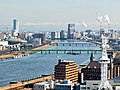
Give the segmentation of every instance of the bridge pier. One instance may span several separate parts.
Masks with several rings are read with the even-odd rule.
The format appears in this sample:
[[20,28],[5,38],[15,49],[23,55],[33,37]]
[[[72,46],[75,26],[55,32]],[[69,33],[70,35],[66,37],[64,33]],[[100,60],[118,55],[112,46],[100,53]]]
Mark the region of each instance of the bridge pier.
[[87,54],[89,54],[89,51],[87,51]]
[[82,46],[84,45],[82,44],[81,44]]
[[79,53],[81,54],[81,50]]
[[77,47],[77,44],[76,45]]
[[45,54],[47,54],[47,51],[45,51]]
[[66,52],[67,51],[64,51],[64,55]]
[[48,53],[50,54],[50,50]]
[[96,54],[96,51],[94,51],[94,54]]
[[41,55],[43,53],[41,50]]

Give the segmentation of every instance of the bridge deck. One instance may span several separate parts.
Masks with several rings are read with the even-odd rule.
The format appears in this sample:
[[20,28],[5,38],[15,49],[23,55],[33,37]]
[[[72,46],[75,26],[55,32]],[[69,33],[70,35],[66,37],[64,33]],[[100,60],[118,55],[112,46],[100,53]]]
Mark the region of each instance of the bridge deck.
[[[53,53],[51,52],[60,53],[64,53],[71,52],[75,52],[79,53],[86,52],[88,53],[93,52],[97,53],[98,51],[98,53],[103,51],[99,49],[100,50],[92,50],[94,49],[88,50],[83,50],[85,49],[78,50],[80,49],[72,50],[73,49],[69,50],[61,50],[63,49],[59,50],[60,49],[57,50],[53,49],[50,49],[46,50],[24,50],[20,52],[27,52],[28,51],[35,52],[48,53]],[[107,52],[114,52],[112,53],[116,52],[120,52],[120,51],[114,50],[107,50]]]

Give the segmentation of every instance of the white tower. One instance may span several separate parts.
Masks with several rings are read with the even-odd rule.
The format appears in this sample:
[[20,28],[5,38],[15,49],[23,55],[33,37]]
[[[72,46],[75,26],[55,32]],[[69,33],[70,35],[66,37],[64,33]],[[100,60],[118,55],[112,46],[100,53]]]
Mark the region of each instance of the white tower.
[[18,36],[19,30],[19,21],[16,19],[14,19],[13,22],[13,36]]
[[108,57],[106,49],[107,47],[107,43],[106,36],[105,38],[102,34],[102,57],[99,62],[101,63],[101,82],[99,86],[99,89],[97,90],[113,90],[112,87],[109,82],[107,78],[108,66],[109,62],[110,64],[110,59]]

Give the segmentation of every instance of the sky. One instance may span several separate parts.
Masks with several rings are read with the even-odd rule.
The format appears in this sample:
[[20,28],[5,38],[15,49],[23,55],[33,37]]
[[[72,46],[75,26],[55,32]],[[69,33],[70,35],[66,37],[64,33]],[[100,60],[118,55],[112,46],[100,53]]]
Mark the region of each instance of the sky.
[[13,19],[18,19],[22,25],[52,25],[56,24],[73,23],[80,23],[83,21],[88,25],[98,25],[97,17],[100,16],[108,15],[110,17],[110,21],[112,25],[120,25],[120,4],[120,0],[0,0],[0,24],[9,24],[11,23]]

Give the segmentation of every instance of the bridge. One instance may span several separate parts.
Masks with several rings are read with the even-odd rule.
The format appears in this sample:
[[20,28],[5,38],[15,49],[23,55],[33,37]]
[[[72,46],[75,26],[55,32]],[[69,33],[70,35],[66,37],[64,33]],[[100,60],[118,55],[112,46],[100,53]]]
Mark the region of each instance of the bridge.
[[[35,53],[38,52],[42,54],[57,54],[62,53],[67,54],[78,53],[76,54],[87,53],[91,53],[92,52],[97,53],[101,53],[103,51],[101,50],[87,50],[83,49],[79,50],[80,49],[72,50],[73,49],[69,50],[61,50],[57,49],[59,50],[51,49],[47,49],[49,50],[22,50],[19,52],[27,52],[27,51]],[[116,52],[120,52],[120,51],[114,50],[107,50],[107,52],[114,52],[112,53]]]
[[96,43],[92,44],[94,43],[84,43],[72,42],[62,42],[64,43],[60,42],[62,43],[56,43],[56,46],[82,46],[80,47],[85,46],[90,46],[91,47],[100,46],[100,45]]

